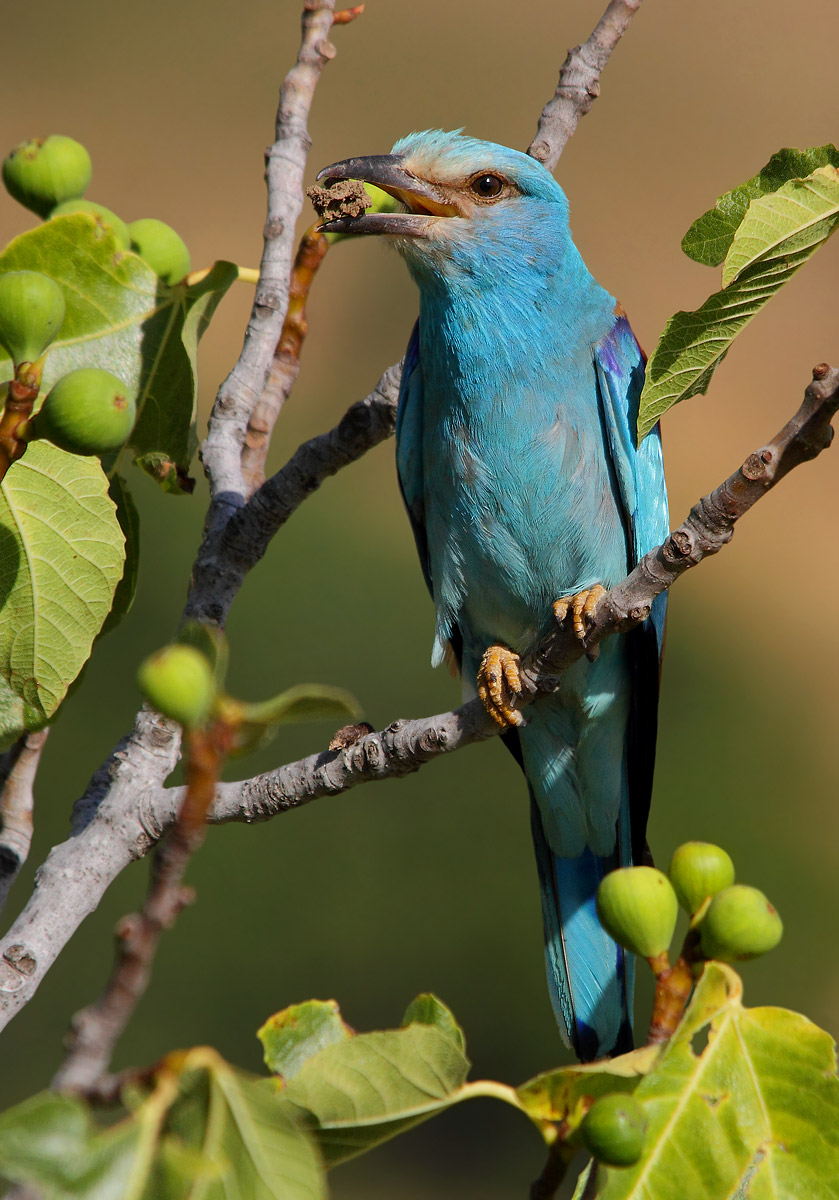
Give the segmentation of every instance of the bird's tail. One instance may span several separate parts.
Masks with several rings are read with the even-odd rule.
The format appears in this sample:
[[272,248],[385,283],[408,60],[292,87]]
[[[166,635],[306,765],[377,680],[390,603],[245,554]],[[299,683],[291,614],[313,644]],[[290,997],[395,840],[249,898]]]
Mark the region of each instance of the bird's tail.
[[631,862],[628,811],[620,813],[615,850],[604,857],[587,848],[576,858],[561,857],[552,852],[545,835],[540,812],[531,789],[531,822],[540,883],[545,937],[545,957],[550,994],[557,1020],[578,1057],[584,1062],[610,1054],[621,1054],[632,1049],[632,1008],[635,961],[603,931],[595,910],[595,892],[605,873]]

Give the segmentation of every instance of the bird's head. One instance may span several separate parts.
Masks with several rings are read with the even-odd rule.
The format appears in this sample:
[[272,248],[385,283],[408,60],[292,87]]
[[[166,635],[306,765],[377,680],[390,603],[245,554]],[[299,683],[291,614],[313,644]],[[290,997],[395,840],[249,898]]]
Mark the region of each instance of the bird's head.
[[390,154],[352,158],[333,164],[319,173],[318,180],[325,183],[351,179],[373,184],[396,198],[403,207],[400,212],[370,212],[358,217],[339,217],[320,226],[326,231],[347,234],[382,234],[390,237],[415,271],[427,267],[438,273],[446,268],[473,273],[479,265],[487,270],[495,260],[523,257],[533,266],[533,256],[548,245],[561,253],[563,239],[569,240],[567,200],[562,190],[544,166],[524,153],[457,133],[434,130],[411,134],[397,142]]

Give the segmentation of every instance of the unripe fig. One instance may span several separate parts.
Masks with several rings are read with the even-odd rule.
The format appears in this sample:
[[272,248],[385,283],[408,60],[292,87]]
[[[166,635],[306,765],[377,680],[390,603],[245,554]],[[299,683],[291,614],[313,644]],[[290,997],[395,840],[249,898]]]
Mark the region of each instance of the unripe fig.
[[714,896],[723,889],[734,883],[735,873],[731,858],[722,848],[710,843],[692,841],[679,846],[673,854],[669,870],[669,877],[681,905],[690,916],[696,913],[707,896]]
[[597,913],[604,928],[618,943],[634,953],[647,958],[656,957],[668,949],[674,932],[678,909],[676,896],[666,875],[651,867],[639,866],[615,870],[605,876],[598,888],[596,898]]
[[72,199],[56,206],[49,214],[50,218],[79,213],[89,213],[111,229],[121,249],[128,249],[130,244],[130,236],[126,223],[112,211],[105,206],[92,201],[81,199]]
[[753,958],[772,950],[780,941],[783,930],[782,921],[777,911],[762,892],[753,887],[735,884],[720,891],[712,900],[706,914],[699,926],[702,950],[707,958],[730,962]]
[[6,349],[16,365],[27,362],[36,362],[59,333],[65,314],[65,301],[60,287],[48,276],[35,271],[23,270],[0,274],[0,344]]
[[121,379],[105,370],[97,368],[79,368],[62,377],[48,394],[41,408],[29,422],[29,439],[46,438],[60,448],[79,455],[100,454],[117,448],[125,442],[133,427],[136,416],[135,398]]
[[608,1166],[625,1167],[635,1164],[643,1152],[647,1121],[642,1105],[631,1095],[612,1093],[596,1100],[581,1123],[580,1130],[585,1145],[594,1158]]
[[190,254],[185,244],[176,231],[162,221],[152,218],[143,218],[130,223],[127,228],[130,236],[131,248],[143,258],[163,282],[171,285],[179,282],[189,273],[191,264]]
[[81,197],[90,183],[92,172],[90,156],[84,146],[70,137],[59,135],[51,135],[45,138],[37,138],[22,143],[12,150],[3,162],[3,180],[9,193],[22,204],[42,217],[46,217],[57,204],[73,198]]
[[150,656],[140,666],[137,679],[140,691],[148,702],[162,714],[188,728],[200,725],[206,718],[215,697],[216,688],[213,669],[206,657],[193,646],[176,643],[167,646]]

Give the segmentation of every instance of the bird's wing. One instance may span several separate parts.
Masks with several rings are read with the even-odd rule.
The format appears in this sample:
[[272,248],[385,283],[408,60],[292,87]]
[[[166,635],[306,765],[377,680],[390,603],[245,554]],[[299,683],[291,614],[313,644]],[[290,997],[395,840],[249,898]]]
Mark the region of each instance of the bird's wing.
[[[640,396],[644,380],[645,359],[625,315],[619,310],[611,332],[595,346],[595,369],[606,434],[626,523],[632,566],[669,535],[669,523],[660,436],[658,426],[637,446],[636,426]],[[649,620],[626,636],[627,657],[632,678],[632,701],[626,741],[633,861],[643,861],[654,765],[660,668],[666,611],[666,593],[655,600]]]
[[423,573],[429,591],[433,593],[425,520],[423,453],[423,378],[419,352],[419,331],[417,322],[412,332],[404,358],[399,393],[396,423],[396,462],[400,489],[415,539]]
[[[660,435],[657,425],[638,447],[636,429],[640,396],[644,381],[645,357],[636,340],[625,314],[618,308],[613,328],[595,347],[595,368],[607,439],[629,535],[631,566],[635,565],[647,552],[668,537],[669,524]],[[664,605],[652,614],[661,652],[663,633]]]
[[[423,461],[423,376],[419,350],[419,326],[416,322],[404,358],[398,402],[396,426],[396,449],[397,473],[401,492],[414,536],[426,585],[433,598],[434,592],[426,530],[425,507],[425,483]],[[452,656],[446,658],[454,675],[461,665],[463,640],[460,630],[454,625],[448,637]]]

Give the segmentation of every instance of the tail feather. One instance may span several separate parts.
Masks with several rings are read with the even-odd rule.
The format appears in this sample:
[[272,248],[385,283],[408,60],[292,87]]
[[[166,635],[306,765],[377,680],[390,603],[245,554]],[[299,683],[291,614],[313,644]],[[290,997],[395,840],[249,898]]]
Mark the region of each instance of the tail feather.
[[[598,857],[589,848],[576,858],[560,857],[552,852],[546,840],[539,809],[531,792],[531,822],[542,898],[547,976],[554,1011],[571,1047],[583,1062],[632,1049],[632,1005],[635,961],[604,932],[595,912],[595,892],[600,881],[607,872],[629,860],[629,838],[619,836],[613,854]],[[627,821],[618,822],[625,829]]]

